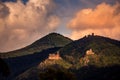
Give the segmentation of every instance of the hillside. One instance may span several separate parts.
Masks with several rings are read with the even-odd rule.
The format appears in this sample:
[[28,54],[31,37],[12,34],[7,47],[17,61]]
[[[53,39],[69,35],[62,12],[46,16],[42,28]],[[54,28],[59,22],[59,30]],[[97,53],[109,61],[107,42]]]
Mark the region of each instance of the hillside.
[[120,41],[115,40],[108,38],[100,36],[94,35],[89,35],[87,36],[86,36],[78,40],[72,42],[65,46],[59,50],[60,53],[63,58],[70,62],[75,63],[82,57],[84,57],[87,50],[92,49],[95,54],[97,55],[109,57],[115,56],[113,57],[117,56],[116,57],[120,56]]
[[49,54],[52,53],[53,53],[60,49],[61,48],[52,48],[44,50],[42,52],[38,52],[34,54],[32,54],[16,57],[4,59],[7,64],[8,64],[10,71],[10,75],[8,76],[8,80],[14,80],[14,78],[22,73],[30,68],[31,68],[37,65],[46,59],[47,59]]
[[65,68],[59,65],[52,65],[48,67],[47,67],[43,70],[40,69],[36,67],[34,67],[28,70],[22,74],[15,78],[17,79],[14,80],[76,80],[75,74],[70,71],[69,71]]
[[[12,54],[12,58],[10,58],[4,59],[8,65],[10,69],[11,73],[9,77],[8,76],[8,80],[14,80],[12,79],[21,80],[25,78],[27,80],[39,80],[39,78],[48,80],[49,80],[49,78],[59,79],[58,73],[59,74],[60,74],[66,77],[66,78],[65,78],[61,76],[63,79],[68,80],[68,75],[71,75],[71,79],[76,80],[76,79],[74,78],[78,78],[77,80],[89,80],[87,79],[95,80],[99,80],[99,78],[103,80],[113,79],[111,80],[118,79],[116,78],[120,76],[117,74],[120,69],[120,45],[120,41],[115,40],[105,37],[94,35],[89,35],[82,38],[78,40],[74,41],[72,41],[67,38],[60,35],[61,34],[52,33],[42,38],[26,48],[23,48],[23,53],[25,49],[26,50],[33,49],[36,49],[32,51],[36,54],[28,53],[26,54],[28,55],[18,54],[21,56],[16,56],[15,58]],[[51,56],[56,59],[56,60],[52,60],[48,59],[51,58],[48,56]],[[57,58],[56,58],[59,53],[60,60],[59,58],[57,61]],[[95,75],[98,77],[97,78],[93,76]],[[50,73],[46,72],[50,70]],[[104,75],[106,77],[100,77]],[[54,73],[51,73],[51,69],[52,71]],[[109,75],[111,76],[109,79]],[[66,43],[69,42],[68,44]],[[42,46],[43,48],[40,47]],[[111,75],[114,74],[113,76]],[[37,51],[38,49],[38,53]],[[34,76],[33,74],[34,72]],[[47,74],[47,78],[46,76]]]
[[64,80],[68,80],[67,78],[69,78],[69,80],[73,80],[74,80],[73,77],[73,73],[67,70],[72,66],[72,65],[65,61],[66,60],[60,59],[59,60],[49,59],[47,57],[47,59],[40,63],[38,65],[27,70],[15,78],[15,80],[24,80],[22,79],[29,80],[40,80],[38,79],[43,80],[47,80],[45,79],[49,80],[48,79],[52,80],[56,79],[54,80],[60,80],[58,79],[62,80],[60,79]]
[[[31,80],[49,80],[50,78],[53,79],[59,80],[61,76],[62,80],[76,80],[77,77],[77,80],[115,80],[119,78],[120,70],[120,41],[119,41],[105,37],[94,35],[89,35],[75,41],[73,41],[63,47],[56,50],[51,54],[52,53],[47,53],[46,58],[46,59],[41,62],[37,62],[40,64],[32,66],[27,69],[20,73],[22,74],[17,75],[15,80],[24,80],[22,79]],[[48,56],[52,56],[55,60],[51,60],[51,57]],[[58,53],[60,58],[55,58],[58,57]],[[68,76],[69,74],[70,78]],[[57,75],[59,74],[60,76]],[[35,63],[34,61],[33,63]],[[34,76],[33,74],[34,72]]]
[[62,47],[71,42],[72,42],[72,40],[57,33],[51,33],[42,38],[36,41],[30,45],[21,49],[9,52],[5,53],[0,53],[0,56],[3,58],[15,57],[20,56],[31,54],[36,53],[34,52],[39,52],[46,49],[51,48],[58,47]]

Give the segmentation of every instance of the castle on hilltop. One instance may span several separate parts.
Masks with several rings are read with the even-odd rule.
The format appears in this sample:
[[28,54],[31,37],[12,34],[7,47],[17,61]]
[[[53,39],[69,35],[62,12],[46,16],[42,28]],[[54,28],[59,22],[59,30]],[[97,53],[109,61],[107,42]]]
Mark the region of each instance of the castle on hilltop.
[[86,55],[90,55],[95,54],[92,49],[90,49],[86,51]]
[[95,54],[92,49],[88,49],[90,50],[87,50],[84,57],[80,59],[80,63],[86,66],[87,66],[90,61],[90,57],[88,56],[93,56]]
[[89,34],[84,36],[87,38],[88,37],[92,37],[96,35],[93,33]]
[[60,54],[59,56],[59,52],[58,52],[54,54],[49,54],[49,55],[48,59],[53,60],[57,60],[61,59]]
[[95,35],[96,34],[92,33],[88,35],[88,37],[95,36]]

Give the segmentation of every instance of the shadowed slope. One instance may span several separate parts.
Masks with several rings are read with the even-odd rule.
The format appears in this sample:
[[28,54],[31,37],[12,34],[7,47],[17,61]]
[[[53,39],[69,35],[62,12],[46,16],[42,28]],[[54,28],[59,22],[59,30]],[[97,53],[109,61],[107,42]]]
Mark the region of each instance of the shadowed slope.
[[9,67],[8,66],[6,62],[0,58],[0,79],[2,79],[2,77],[7,77],[10,73]]

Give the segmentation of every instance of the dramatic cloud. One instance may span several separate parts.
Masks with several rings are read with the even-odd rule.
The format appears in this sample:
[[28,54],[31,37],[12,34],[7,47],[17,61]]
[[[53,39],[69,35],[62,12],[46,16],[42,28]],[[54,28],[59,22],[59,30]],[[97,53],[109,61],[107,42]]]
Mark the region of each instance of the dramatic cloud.
[[73,19],[69,22],[68,27],[69,28],[72,30],[72,34],[71,38],[76,39],[77,39],[84,36],[85,35],[92,33],[94,33],[100,35],[106,36],[117,39],[120,39],[120,30],[119,32],[120,28],[120,5],[119,3],[113,4],[115,5],[111,5],[104,3],[102,3],[100,4],[93,9],[89,8],[87,9],[83,9],[78,12]]
[[52,0],[30,0],[25,4],[22,3],[21,0],[16,1],[18,2],[10,2],[0,3],[0,46],[0,51],[6,51],[18,48],[25,46],[29,44],[34,40],[39,38],[44,35],[52,31],[53,31],[58,27],[56,27],[59,23],[59,17],[57,17],[54,13],[56,5],[55,4]]

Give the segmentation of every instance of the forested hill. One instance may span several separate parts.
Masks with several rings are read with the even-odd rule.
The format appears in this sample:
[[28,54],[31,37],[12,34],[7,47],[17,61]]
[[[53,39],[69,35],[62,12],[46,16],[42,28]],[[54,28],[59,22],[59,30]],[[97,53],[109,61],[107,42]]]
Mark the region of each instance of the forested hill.
[[35,53],[36,52],[41,52],[43,50],[50,48],[58,47],[62,47],[71,42],[72,42],[72,40],[68,38],[61,35],[62,34],[55,33],[51,33],[47,35],[36,41],[30,45],[18,50],[12,51],[5,53],[0,53],[0,56],[3,58],[7,58],[21,56]]
[[59,51],[62,57],[68,59],[66,60],[71,59],[71,61],[74,61],[75,58],[75,61],[79,61],[80,58],[84,56],[85,56],[87,50],[88,50],[92,49],[93,51],[96,55],[112,57],[112,56],[116,56],[119,57],[120,55],[120,41],[116,40],[101,36],[95,35],[90,35],[86,36],[78,40],[72,42],[60,49]]

